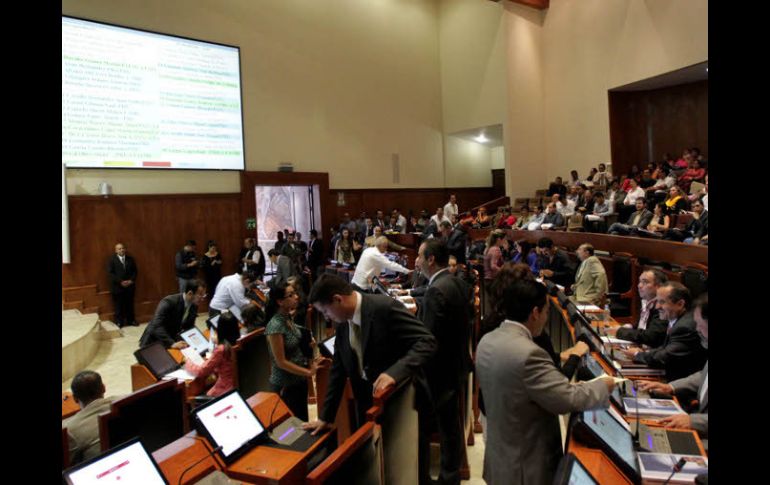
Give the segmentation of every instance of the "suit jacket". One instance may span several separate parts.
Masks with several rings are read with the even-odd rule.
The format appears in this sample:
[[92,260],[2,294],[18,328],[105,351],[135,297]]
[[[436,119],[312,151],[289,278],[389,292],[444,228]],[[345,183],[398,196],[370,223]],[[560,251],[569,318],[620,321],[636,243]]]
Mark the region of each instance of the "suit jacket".
[[449,254],[454,256],[459,264],[466,264],[466,245],[467,235],[462,229],[454,229],[447,240],[447,245],[449,252]]
[[323,252],[323,242],[319,239],[313,239],[309,244],[308,266],[312,268],[316,268],[322,264],[324,259]]
[[99,414],[109,411],[111,404],[113,398],[101,398],[91,402],[73,416],[62,422],[62,428],[66,427],[68,436],[70,459],[70,465],[74,465],[99,455],[101,450],[100,445],[98,418]]
[[634,357],[634,362],[641,363],[654,368],[663,368],[666,372],[666,379],[670,381],[686,377],[702,368],[707,360],[707,351],[702,347],[700,337],[697,332],[692,310],[681,316],[674,324],[670,331],[665,337],[663,345],[646,352],[639,352]]
[[637,214],[637,211],[633,212],[627,221],[627,225],[635,227],[646,228],[649,224],[653,217],[653,213],[646,209],[643,209],[638,225],[634,226],[633,221]]
[[547,269],[553,271],[554,275],[548,279],[562,286],[568,287],[572,285],[574,281],[574,277],[575,269],[568,257],[563,251],[557,250],[552,261],[548,257],[538,256],[538,269]]
[[485,449],[483,477],[489,485],[551,484],[563,452],[558,415],[601,406],[607,407],[609,393],[603,381],[572,384],[556,367],[547,352],[534,343],[527,329],[509,321],[504,321],[501,326],[483,337],[477,348],[476,370],[484,397],[488,426],[488,435]]
[[167,349],[177,341],[177,334],[193,327],[197,316],[197,306],[192,303],[186,319],[182,320],[185,314],[185,305],[182,292],[164,297],[159,303],[154,316],[145,329],[140,339],[140,347],[144,347],[157,341],[161,341]]
[[447,391],[458,390],[465,381],[471,368],[470,345],[470,332],[474,311],[471,301],[473,295],[471,287],[461,279],[453,276],[447,269],[436,275],[432,283],[428,286],[419,309],[419,317],[427,328],[436,338],[438,345],[437,352],[427,365],[425,371],[434,402],[438,401]]
[[[134,258],[127,254],[125,256],[125,266],[120,261],[119,257],[115,254],[113,254],[109,261],[107,270],[111,283],[111,289],[112,293],[120,293],[133,290],[135,286],[136,277],[138,273],[137,267],[135,263]],[[120,283],[124,280],[131,280],[135,283],[127,287],[123,287]]]
[[399,382],[414,374],[421,373],[422,368],[436,351],[437,347],[436,339],[415,316],[410,313],[401,303],[385,295],[361,294],[361,346],[363,350],[363,368],[368,380],[363,379],[359,373],[357,359],[349,341],[349,323],[337,324],[334,355],[330,374],[328,387],[320,419],[328,423],[334,422],[347,378],[349,377],[356,401],[359,418],[363,418],[366,410],[372,405],[372,384],[382,372],[386,373]]
[[707,387],[702,399],[700,397],[703,386],[708,376],[708,360],[703,369],[687,377],[675,380],[669,383],[674,389],[675,393],[682,391],[688,391],[697,393],[699,400],[698,412],[690,414],[691,424],[692,428],[696,430],[701,437],[708,438],[708,389]]
[[704,211],[698,219],[693,218],[693,219],[688,225],[686,229],[687,231],[691,232],[693,237],[701,238],[708,234],[708,211]]
[[619,328],[616,334],[616,338],[630,341],[648,346],[654,348],[661,346],[664,342],[666,337],[668,326],[668,322],[660,318],[657,310],[651,309],[647,324],[645,329],[633,328],[627,328],[623,327]]
[[588,302],[595,305],[601,305],[608,290],[608,286],[606,272],[600,260],[595,256],[589,256],[581,265],[578,269],[575,282],[574,294],[578,302]]

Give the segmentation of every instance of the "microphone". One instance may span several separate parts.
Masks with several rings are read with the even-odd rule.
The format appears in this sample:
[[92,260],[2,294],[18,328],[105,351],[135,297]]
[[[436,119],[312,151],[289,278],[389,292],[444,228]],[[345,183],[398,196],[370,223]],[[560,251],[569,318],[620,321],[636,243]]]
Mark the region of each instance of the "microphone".
[[285,389],[285,386],[280,389],[279,394],[279,399],[277,399],[275,404],[270,414],[269,421],[267,428],[269,430],[272,428],[273,416],[274,413],[277,408],[278,405],[282,399],[283,394]]
[[[634,400],[636,411],[636,427],[633,439],[634,448],[638,451],[641,449],[639,441],[640,428],[641,424],[640,419],[638,399],[638,393],[637,391],[636,382],[632,380],[632,388],[634,395]],[[625,387],[625,381],[624,384]]]
[[671,475],[663,482],[663,485],[667,485],[672,478],[674,474],[680,472],[686,463],[686,462],[685,458],[680,458],[679,460],[673,467]]
[[183,484],[183,478],[187,472],[193,468],[197,465],[211,456],[215,453],[219,452],[223,449],[223,445],[220,445],[208,452],[207,455],[197,461],[184,470],[179,479],[178,484],[179,485]]

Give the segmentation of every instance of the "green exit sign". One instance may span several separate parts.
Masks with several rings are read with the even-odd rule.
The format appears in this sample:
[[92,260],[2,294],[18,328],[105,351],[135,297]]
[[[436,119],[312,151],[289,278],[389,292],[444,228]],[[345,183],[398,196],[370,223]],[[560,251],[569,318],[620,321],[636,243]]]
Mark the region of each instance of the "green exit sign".
[[256,219],[254,218],[250,218],[246,220],[246,229],[249,230],[255,230],[256,228]]

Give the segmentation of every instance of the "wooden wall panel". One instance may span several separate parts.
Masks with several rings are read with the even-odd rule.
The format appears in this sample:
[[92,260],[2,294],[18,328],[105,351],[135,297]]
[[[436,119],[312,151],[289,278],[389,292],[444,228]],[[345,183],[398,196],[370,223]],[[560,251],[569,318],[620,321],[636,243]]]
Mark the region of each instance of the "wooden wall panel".
[[703,155],[708,158],[708,80],[653,90],[643,91],[609,92],[609,98],[611,149],[614,174],[626,174],[633,164],[638,164],[640,168],[650,160],[650,146],[653,161],[661,160],[665,152],[679,157],[684,147],[699,147]]
[[209,239],[216,240],[225,260],[223,274],[233,272],[242,243],[240,227],[240,194],[166,194],[159,195],[111,196],[107,198],[96,196],[69,196],[69,208],[72,263],[62,265],[62,284],[63,288],[97,284],[97,291],[108,291],[110,287],[106,272],[107,259],[114,253],[114,244],[119,241],[125,243],[129,253],[137,260],[138,271],[136,305],[144,301],[156,302],[161,298],[178,290],[174,269],[174,257],[188,239],[196,239],[198,253],[202,254]]
[[[449,195],[455,193],[460,211],[464,211],[488,201],[494,198],[492,186],[483,188],[434,188],[402,189],[337,189],[331,190],[331,200],[334,206],[334,223],[340,221],[343,214],[347,211],[353,218],[357,218],[362,209],[367,211],[369,215],[374,216],[378,208],[384,210],[387,216],[392,209],[398,207],[406,218],[411,209],[416,216],[424,208],[428,210],[431,215],[435,213],[437,207],[442,207],[449,201]],[[344,193],[345,206],[337,206],[338,193]]]

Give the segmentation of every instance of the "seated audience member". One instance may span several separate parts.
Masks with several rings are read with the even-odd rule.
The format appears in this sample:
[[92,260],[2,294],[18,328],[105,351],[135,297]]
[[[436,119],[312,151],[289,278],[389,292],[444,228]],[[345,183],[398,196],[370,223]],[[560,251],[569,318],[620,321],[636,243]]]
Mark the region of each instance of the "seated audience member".
[[385,218],[384,213],[382,210],[378,209],[376,211],[376,216],[374,220],[373,221],[374,225],[379,226],[382,228],[384,228],[387,222]]
[[611,177],[609,173],[606,169],[606,163],[598,163],[598,170],[593,179],[594,185],[594,190],[606,190],[610,183]]
[[552,230],[564,228],[565,224],[563,216],[559,213],[558,213],[556,205],[553,201],[547,205],[546,213],[541,224],[540,225],[540,229],[547,230]]
[[[668,191],[675,181],[675,179],[667,179],[664,170],[656,170],[654,182],[651,186],[645,188],[646,198],[658,200],[662,202],[665,198]],[[670,181],[671,185],[668,185]]]
[[143,348],[157,341],[161,341],[166,348],[175,348],[179,349],[187,347],[186,342],[174,340],[178,334],[193,327],[197,316],[198,306],[206,297],[206,287],[204,283],[198,280],[186,281],[184,292],[167,296],[160,301],[153,317],[145,329],[140,339],[139,345]]
[[643,227],[647,227],[652,219],[653,215],[650,211],[645,208],[646,202],[644,198],[638,198],[635,203],[636,205],[636,211],[631,214],[625,224],[617,223],[613,223],[608,230],[608,234],[617,235],[627,235],[631,233],[633,228]]
[[72,396],[81,409],[75,415],[62,421],[62,428],[67,428],[69,455],[70,453],[70,465],[74,465],[92,458],[100,454],[100,440],[98,420],[99,414],[109,411],[113,398],[104,398],[106,390],[101,377],[97,372],[85,370],[78,373],[73,379],[71,385]]
[[610,205],[611,213],[617,214],[620,206],[622,206],[624,200],[627,194],[624,191],[620,190],[618,181],[616,179],[612,179],[609,190],[607,194],[607,200]]
[[369,237],[373,236],[375,226],[373,220],[369,217],[365,217],[363,224],[359,228],[359,232],[364,236],[364,240]]
[[534,207],[534,212],[530,219],[530,221],[526,228],[528,230],[539,230],[545,216],[544,208],[540,205]]
[[704,239],[707,240],[708,234],[708,211],[705,210],[702,202],[698,200],[692,203],[693,213],[693,220],[688,223],[684,230],[676,228],[670,229],[666,232],[665,239],[669,240],[680,241],[692,244],[701,244]]
[[198,365],[187,359],[184,365],[186,370],[197,377],[206,377],[213,374],[217,377],[215,384],[207,391],[206,396],[217,397],[231,390],[234,386],[234,372],[231,355],[232,349],[240,337],[240,332],[237,318],[231,312],[227,311],[220,314],[216,328],[211,328],[209,332],[213,332],[214,349],[210,356],[206,358],[202,365]]
[[633,179],[627,179],[629,182],[629,190],[627,193],[622,205],[616,211],[619,215],[619,220],[623,220],[633,211],[636,204],[636,200],[640,198],[644,198],[645,193],[643,189],[639,187],[637,181]]
[[430,222],[430,217],[427,209],[422,209],[416,225],[415,226],[415,232],[423,232],[425,228]]
[[294,322],[292,315],[297,307],[299,296],[293,287],[287,283],[272,289],[270,296],[277,304],[277,310],[271,318],[265,330],[268,341],[271,364],[270,385],[272,392],[278,393],[294,415],[303,421],[308,421],[308,378],[314,376],[317,369],[317,363],[304,353],[300,344],[302,340],[302,327]]
[[488,436],[485,448],[483,477],[489,484],[544,484],[552,482],[556,468],[563,455],[561,434],[559,428],[559,415],[608,405],[608,397],[614,386],[614,381],[607,377],[591,382],[572,383],[556,368],[547,352],[533,343],[533,338],[540,335],[548,319],[548,304],[545,286],[529,279],[523,279],[515,282],[504,290],[504,308],[506,320],[499,327],[483,337],[478,345],[476,367],[486,410]]
[[382,271],[386,269],[397,272],[408,274],[410,270],[399,264],[391,261],[384,256],[389,244],[387,237],[382,236],[375,241],[375,247],[365,249],[362,254],[353,276],[352,281],[353,285],[359,289],[364,291],[368,291],[372,289],[372,276],[379,276]]
[[681,188],[675,185],[669,189],[669,194],[665,201],[666,208],[669,214],[677,214],[686,210],[687,204],[687,200]]
[[401,233],[402,228],[403,227],[398,224],[398,218],[396,215],[392,215],[389,219],[389,223],[388,224],[385,228],[385,232],[388,233]]
[[587,231],[592,232],[606,232],[606,218],[612,214],[610,203],[605,198],[604,193],[599,191],[594,196],[593,212],[587,213],[584,219],[584,226]]
[[678,178],[678,184],[686,194],[690,190],[690,186],[693,181],[702,181],[706,173],[705,169],[701,166],[701,162],[697,159],[693,159],[690,164],[689,168]]
[[[668,394],[676,394],[682,402],[687,394],[696,396],[698,403],[694,413],[686,414],[678,414],[661,419],[660,423],[667,427],[683,429],[695,429],[701,438],[708,438],[708,360],[703,369],[688,376],[672,381],[667,384],[650,381],[640,381],[640,389],[647,391],[653,391]],[[697,298],[694,304],[694,318],[696,322],[696,327],[701,339],[701,343],[704,348],[708,349],[708,295],[704,294]],[[704,439],[704,447],[707,447],[707,443]]]
[[554,194],[551,198],[551,202],[555,204],[556,206],[557,211],[561,213],[564,209],[565,205],[562,201],[563,196],[559,194]]
[[644,169],[639,182],[639,186],[646,192],[647,189],[651,187],[655,184],[655,179],[652,178],[651,171],[650,169]]
[[590,244],[584,243],[577,248],[576,253],[581,262],[577,270],[574,283],[571,288],[574,294],[569,298],[577,303],[586,303],[598,306],[603,307],[608,290],[608,286],[606,272],[600,260],[594,254],[594,247]]
[[568,184],[567,184],[569,188],[571,188],[580,184],[580,181],[577,170],[571,170],[570,175],[570,180]]
[[653,216],[648,225],[644,228],[631,228],[634,235],[639,237],[654,238],[662,238],[670,226],[670,218],[666,211],[665,203],[660,202],[655,205]]
[[238,307],[239,311],[251,302],[245,295],[246,291],[251,287],[252,283],[257,283],[256,275],[249,272],[245,272],[242,274],[235,273],[221,279],[209,304],[209,315],[214,316],[234,306]]
[[[378,226],[373,227],[373,235],[366,238],[364,244],[364,249],[375,246],[376,240],[382,236],[382,229]],[[388,249],[392,251],[400,251],[406,248],[388,239]]]
[[487,209],[484,207],[480,207],[478,210],[477,215],[474,220],[472,226],[475,228],[485,228],[490,226],[492,221],[490,217],[487,213]]
[[657,299],[657,290],[668,281],[667,275],[658,269],[650,269],[640,274],[637,288],[641,299],[641,312],[639,320],[635,325],[628,324],[618,327],[606,329],[607,334],[616,336],[620,339],[655,348],[661,346],[665,339],[668,327],[668,322],[662,319],[656,309]]
[[580,195],[580,186],[576,184],[577,185],[571,185],[568,190],[568,194],[566,195],[565,199],[568,204],[572,202],[573,207],[577,207],[579,205]]
[[537,244],[537,249],[538,257],[537,266],[539,270],[539,276],[550,280],[557,284],[568,288],[574,283],[574,268],[567,255],[562,251],[556,248],[550,238],[541,238]]
[[556,194],[562,195],[566,195],[567,188],[563,185],[561,177],[556,177],[554,182],[550,184],[547,192],[547,196],[550,197]]
[[343,228],[341,232],[341,237],[337,242],[335,247],[333,259],[341,263],[347,263],[351,264],[355,263],[354,251],[361,248],[351,235],[349,229]]
[[438,228],[441,222],[446,220],[446,221],[451,223],[450,219],[444,215],[443,211],[443,207],[438,207],[435,214],[431,217],[431,222],[433,222],[434,223],[436,228]]
[[505,229],[513,227],[516,222],[516,216],[512,215],[510,206],[502,207],[502,213],[496,225],[496,227],[501,229]]
[[594,182],[594,179],[598,171],[595,167],[593,167],[589,170],[589,174],[586,178],[586,182],[590,182],[590,184],[585,184],[588,185],[593,186]]
[[[402,215],[399,207],[392,210],[391,216],[396,216],[396,225],[400,228],[399,233],[405,233],[407,225],[407,220],[404,215]],[[393,227],[392,221],[390,226]]]
[[533,248],[531,243],[524,239],[516,240],[514,244],[515,251],[511,261],[514,263],[522,263],[528,265],[533,274],[533,275],[538,274],[538,269],[537,265],[538,259],[536,250]]
[[656,307],[659,311],[660,318],[668,321],[668,329],[662,345],[645,352],[636,346],[622,351],[635,362],[654,368],[665,369],[666,379],[670,381],[685,377],[701,369],[707,359],[707,352],[702,346],[690,308],[691,298],[689,290],[682,283],[670,281],[657,289]]
[[531,222],[532,217],[530,214],[528,206],[523,206],[520,211],[520,214],[517,220],[512,229],[519,229],[523,230],[527,229],[528,224]]

